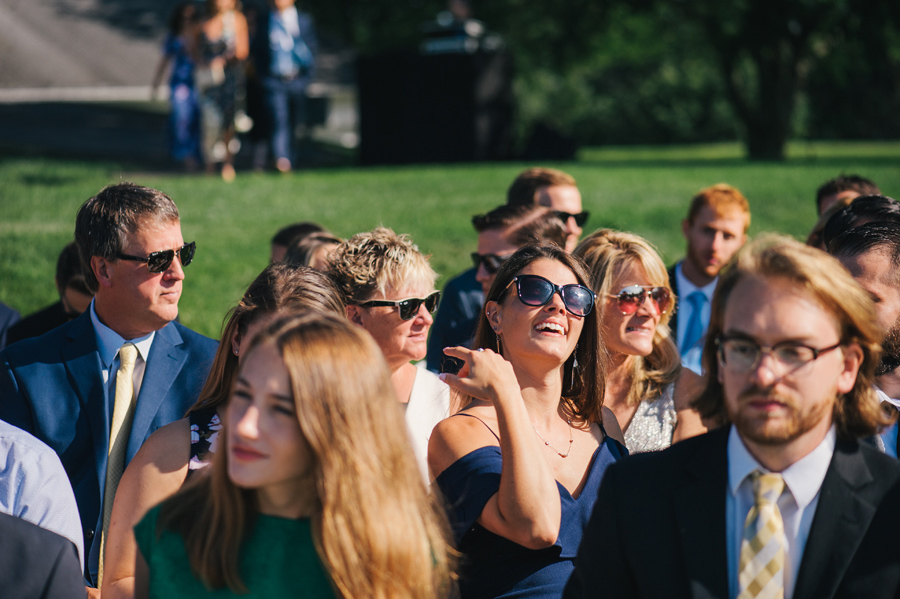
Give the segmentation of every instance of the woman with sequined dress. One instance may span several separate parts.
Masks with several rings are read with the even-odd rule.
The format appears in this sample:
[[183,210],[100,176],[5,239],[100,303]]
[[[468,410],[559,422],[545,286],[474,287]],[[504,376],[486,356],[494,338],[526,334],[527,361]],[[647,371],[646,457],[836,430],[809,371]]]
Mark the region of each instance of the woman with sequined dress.
[[445,354],[465,362],[458,375],[440,375],[454,389],[462,395],[463,410],[438,424],[429,443],[429,465],[450,510],[451,523],[462,561],[458,578],[462,599],[497,597],[559,598],[573,567],[573,562],[606,467],[627,453],[622,442],[611,438],[618,429],[613,414],[603,408],[606,357],[586,271],[579,261],[555,245],[522,247],[502,265],[488,293],[472,350],[462,347],[445,348]]
[[655,249],[645,239],[630,233],[601,229],[588,236],[579,244],[574,253],[585,261],[591,273],[593,290],[597,295],[602,330],[610,355],[610,368],[607,379],[606,405],[615,413],[631,454],[663,449],[671,445],[673,441],[705,431],[696,412],[680,404],[687,402],[685,389],[693,386],[693,381],[679,381],[679,377],[698,377],[682,369],[678,352],[667,325],[675,303],[665,266]]

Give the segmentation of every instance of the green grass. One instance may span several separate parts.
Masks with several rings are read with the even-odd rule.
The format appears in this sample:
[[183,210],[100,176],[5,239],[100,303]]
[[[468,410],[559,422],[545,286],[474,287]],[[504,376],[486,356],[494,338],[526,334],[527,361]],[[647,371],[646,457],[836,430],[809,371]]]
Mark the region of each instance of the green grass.
[[[198,241],[197,259],[188,269],[181,306],[182,323],[217,338],[223,315],[267,261],[269,237],[281,226],[299,220],[316,220],[342,237],[382,224],[409,234],[431,258],[442,282],[466,267],[476,239],[469,218],[503,202],[508,184],[527,163],[505,163],[307,170],[289,175],[241,173],[230,186],[213,177],[138,172],[137,168],[109,163],[89,163],[67,160],[0,157],[0,300],[27,314],[55,300],[53,273],[58,250],[72,238],[75,215],[81,203],[105,185],[126,179],[166,191],[180,207],[184,239]],[[900,198],[900,143],[792,143],[785,163],[746,162],[739,144],[662,147],[594,148],[582,150],[577,161],[553,164],[575,176],[591,216],[585,231],[605,226],[632,230],[655,242],[668,264],[684,251],[679,225],[691,196],[702,187],[722,181],[737,186],[749,198],[752,210],[751,234],[775,230],[803,239],[815,220],[814,191],[820,183],[842,172],[862,174],[876,181],[887,195]]]

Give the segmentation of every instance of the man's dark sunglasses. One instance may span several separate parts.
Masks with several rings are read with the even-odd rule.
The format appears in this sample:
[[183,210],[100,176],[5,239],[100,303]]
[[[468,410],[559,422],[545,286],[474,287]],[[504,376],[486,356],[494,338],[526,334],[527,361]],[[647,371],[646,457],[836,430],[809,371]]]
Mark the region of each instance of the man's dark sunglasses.
[[494,254],[486,254],[472,253],[471,256],[474,266],[476,269],[482,264],[489,274],[496,274],[502,265],[511,255],[505,256],[501,256]]
[[562,211],[552,211],[556,216],[565,223],[567,222],[570,217],[574,219],[577,226],[582,227],[584,226],[589,217],[590,213],[586,211],[574,214]]
[[578,284],[556,285],[547,279],[537,275],[520,275],[513,278],[504,290],[504,292],[514,283],[516,284],[517,294],[520,301],[527,306],[538,307],[548,304],[556,292],[560,295],[566,308],[571,314],[581,317],[587,316],[592,310],[595,299],[595,294],[585,286]]
[[190,242],[175,250],[171,249],[154,252],[145,258],[137,256],[119,253],[115,256],[119,259],[146,263],[151,273],[161,273],[168,269],[177,254],[183,268],[187,266],[192,262],[196,247],[196,242]]
[[370,300],[359,305],[362,307],[393,306],[398,307],[401,320],[407,321],[415,318],[419,311],[420,307],[423,303],[429,313],[434,313],[438,306],[440,298],[440,291],[436,291],[425,298],[409,298],[401,300]]

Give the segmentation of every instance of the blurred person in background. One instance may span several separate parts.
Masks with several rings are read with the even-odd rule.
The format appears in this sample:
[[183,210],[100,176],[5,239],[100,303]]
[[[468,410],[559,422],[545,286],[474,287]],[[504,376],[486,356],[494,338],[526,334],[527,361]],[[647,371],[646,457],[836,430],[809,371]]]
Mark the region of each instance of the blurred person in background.
[[329,233],[326,229],[317,223],[309,221],[304,221],[291,224],[281,228],[274,234],[270,241],[270,263],[274,263],[282,261],[288,248],[295,242],[306,236],[315,233]]
[[350,320],[370,333],[382,351],[390,369],[396,398],[405,413],[407,426],[423,480],[429,480],[427,465],[427,446],[434,426],[450,414],[450,390],[435,374],[413,364],[426,356],[426,341],[441,294],[434,289],[437,276],[427,259],[407,235],[399,235],[390,229],[379,227],[369,232],[358,233],[337,247],[329,257],[330,273],[347,300],[347,315]]
[[338,315],[308,313],[277,318],[252,337],[226,405],[219,450],[214,456],[209,475],[198,478],[144,517],[133,531],[139,548],[136,567],[137,596],[172,599],[241,595],[264,597],[432,599],[453,596],[447,523],[438,502],[421,483],[408,439],[395,431],[403,426],[385,358],[370,336]]
[[299,266],[307,266],[324,271],[328,269],[328,259],[330,255],[344,240],[329,233],[313,233],[292,243],[285,254],[284,261]]
[[851,200],[859,196],[880,195],[881,191],[873,181],[859,175],[842,175],[823,183],[817,190],[816,197],[817,214],[821,216],[835,203],[841,200]]
[[174,10],[169,19],[168,33],[164,42],[162,56],[156,69],[151,87],[151,99],[156,98],[156,91],[167,69],[171,66],[171,73],[169,79],[169,97],[170,109],[168,130],[170,154],[173,159],[183,165],[187,171],[195,171],[202,162],[200,143],[200,115],[199,102],[194,80],[198,30],[200,21],[196,2],[182,2]]
[[88,308],[93,296],[87,285],[76,245],[74,241],[66,245],[60,253],[57,261],[55,279],[56,286],[59,296],[59,301],[39,311],[27,316],[9,330],[7,342],[11,343],[24,339],[39,336],[77,317]]
[[105,599],[124,599],[134,597],[136,544],[132,529],[151,508],[178,491],[193,474],[207,466],[220,446],[218,441],[224,409],[241,360],[252,338],[268,317],[279,311],[313,311],[344,316],[344,305],[340,292],[326,275],[312,269],[280,263],[265,268],[248,287],[241,300],[229,313],[209,376],[197,400],[184,418],[162,427],[148,438],[123,474],[114,504],[107,549],[106,572],[102,592]]
[[262,79],[270,128],[271,144],[275,167],[282,172],[288,172],[297,164],[294,152],[294,138],[297,125],[305,122],[305,109],[306,91],[315,74],[316,58],[318,51],[318,41],[313,20],[310,14],[298,9],[294,0],[269,0],[269,11],[260,11],[252,51],[256,74]]
[[213,173],[215,163],[222,163],[221,174],[226,183],[234,180],[235,174],[233,159],[235,136],[235,121],[239,99],[243,99],[244,72],[242,62],[249,56],[249,37],[247,23],[237,0],[206,0],[207,15],[200,30],[198,81],[201,93],[203,147],[208,173]]
[[7,334],[10,327],[19,322],[21,317],[18,311],[7,305],[0,302],[0,349],[3,349],[7,344]]
[[670,321],[670,326],[680,353],[683,365],[701,375],[701,358],[705,336],[709,321],[710,307],[719,272],[745,243],[750,222],[750,209],[747,200],[739,190],[727,184],[717,184],[703,189],[692,199],[687,217],[682,222],[682,232],[686,241],[686,257],[670,268],[668,273],[671,286],[677,297],[679,308]]
[[553,209],[566,226],[567,238],[564,248],[569,252],[573,251],[578,242],[584,226],[589,216],[589,212],[583,211],[581,194],[573,177],[567,173],[555,169],[537,167],[527,169],[518,175],[507,191],[507,205],[523,205],[536,204]]

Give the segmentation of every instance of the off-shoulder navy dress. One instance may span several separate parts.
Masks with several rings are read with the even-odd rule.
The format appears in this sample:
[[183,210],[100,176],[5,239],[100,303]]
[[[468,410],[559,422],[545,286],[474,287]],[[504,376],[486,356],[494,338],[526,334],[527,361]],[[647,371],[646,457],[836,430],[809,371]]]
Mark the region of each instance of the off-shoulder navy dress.
[[559,599],[574,568],[574,560],[593,508],[605,468],[627,454],[627,448],[606,435],[604,441],[594,453],[585,485],[577,498],[573,498],[566,488],[557,482],[561,503],[561,523],[559,535],[554,546],[534,551],[489,531],[476,522],[488,500],[499,490],[502,461],[500,448],[495,446],[479,448],[456,461],[437,477],[436,482],[449,506],[451,523],[458,549],[463,555],[459,582],[461,599],[500,598]]

